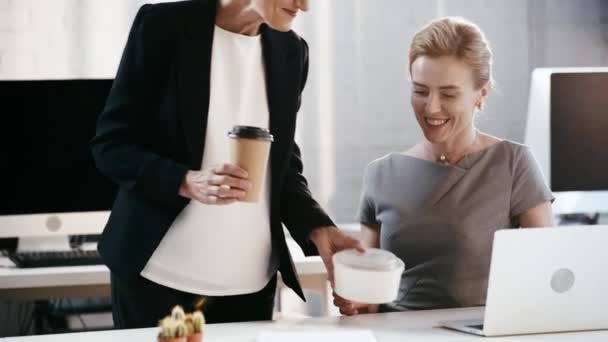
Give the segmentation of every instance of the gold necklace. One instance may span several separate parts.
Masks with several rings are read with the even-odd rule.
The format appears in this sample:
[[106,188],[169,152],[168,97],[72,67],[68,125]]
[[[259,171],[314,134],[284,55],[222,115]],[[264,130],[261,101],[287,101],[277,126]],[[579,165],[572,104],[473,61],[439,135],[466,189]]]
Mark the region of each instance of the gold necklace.
[[[444,165],[450,165],[451,163],[446,155],[442,153],[442,155],[441,153],[437,159],[436,157],[436,162],[440,163]],[[477,142],[478,136],[478,132],[475,128],[475,136],[473,141],[465,151],[467,150]],[[427,147],[427,150],[432,154],[430,155],[434,155],[434,153],[430,147]],[[458,160],[458,161],[466,157],[467,153],[463,153],[461,157]]]

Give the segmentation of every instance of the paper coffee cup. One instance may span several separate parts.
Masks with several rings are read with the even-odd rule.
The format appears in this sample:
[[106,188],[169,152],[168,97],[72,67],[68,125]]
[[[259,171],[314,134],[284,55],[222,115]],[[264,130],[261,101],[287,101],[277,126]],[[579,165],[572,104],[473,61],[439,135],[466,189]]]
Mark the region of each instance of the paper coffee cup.
[[390,252],[375,248],[371,248],[362,253],[353,249],[345,250],[337,253],[333,256],[335,291],[338,295],[348,300],[359,303],[374,304],[380,304],[392,302],[397,299],[401,277],[405,267],[403,261]]
[[249,126],[234,126],[232,130],[228,133],[230,140],[230,162],[242,168],[248,172],[252,187],[246,192],[246,196],[240,201],[247,202],[257,202],[261,193],[267,169],[268,162],[271,144],[274,138],[267,129]]

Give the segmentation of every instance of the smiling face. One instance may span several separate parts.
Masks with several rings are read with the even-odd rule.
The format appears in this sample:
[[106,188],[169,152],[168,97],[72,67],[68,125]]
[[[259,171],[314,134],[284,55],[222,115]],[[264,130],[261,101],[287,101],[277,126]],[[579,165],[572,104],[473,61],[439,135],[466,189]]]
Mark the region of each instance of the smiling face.
[[270,27],[276,30],[285,32],[291,30],[292,25],[294,20],[300,11],[306,12],[308,9],[308,0],[253,0],[252,4],[256,11]]
[[450,144],[460,140],[474,131],[474,117],[476,108],[487,94],[488,85],[476,90],[472,68],[462,61],[454,57],[435,57],[421,56],[415,60],[411,66],[412,89],[411,102],[417,120],[427,140],[435,144]]

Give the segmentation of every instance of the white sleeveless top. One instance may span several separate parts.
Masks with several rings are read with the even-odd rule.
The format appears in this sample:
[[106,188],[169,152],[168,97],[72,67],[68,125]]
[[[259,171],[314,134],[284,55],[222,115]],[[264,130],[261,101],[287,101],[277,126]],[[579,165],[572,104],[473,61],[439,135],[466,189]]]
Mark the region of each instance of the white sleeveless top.
[[[265,286],[277,269],[276,259],[272,254],[270,223],[270,167],[267,174],[260,200],[256,203],[239,202],[226,206],[208,205],[192,200],[177,217],[141,273],[142,276],[156,283],[185,292],[214,296],[236,295],[257,292]],[[269,128],[269,116],[260,35],[252,37],[230,32],[215,26],[211,64],[211,86],[208,119],[202,165],[202,169],[228,161],[229,151],[228,131],[235,125],[245,125]]]

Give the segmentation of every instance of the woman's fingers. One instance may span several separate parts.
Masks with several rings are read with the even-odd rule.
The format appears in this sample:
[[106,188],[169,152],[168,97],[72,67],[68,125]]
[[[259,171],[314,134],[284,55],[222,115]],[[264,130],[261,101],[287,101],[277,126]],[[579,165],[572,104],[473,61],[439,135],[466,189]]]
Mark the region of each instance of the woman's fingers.
[[227,186],[208,186],[204,192],[208,196],[214,196],[225,199],[231,199],[229,198],[237,199],[241,199],[245,196],[246,192],[242,190],[234,189]]
[[217,174],[209,177],[207,181],[207,186],[211,185],[220,186],[224,185],[238,190],[246,191],[251,188],[251,182],[248,180],[235,177],[227,175],[217,175]]

